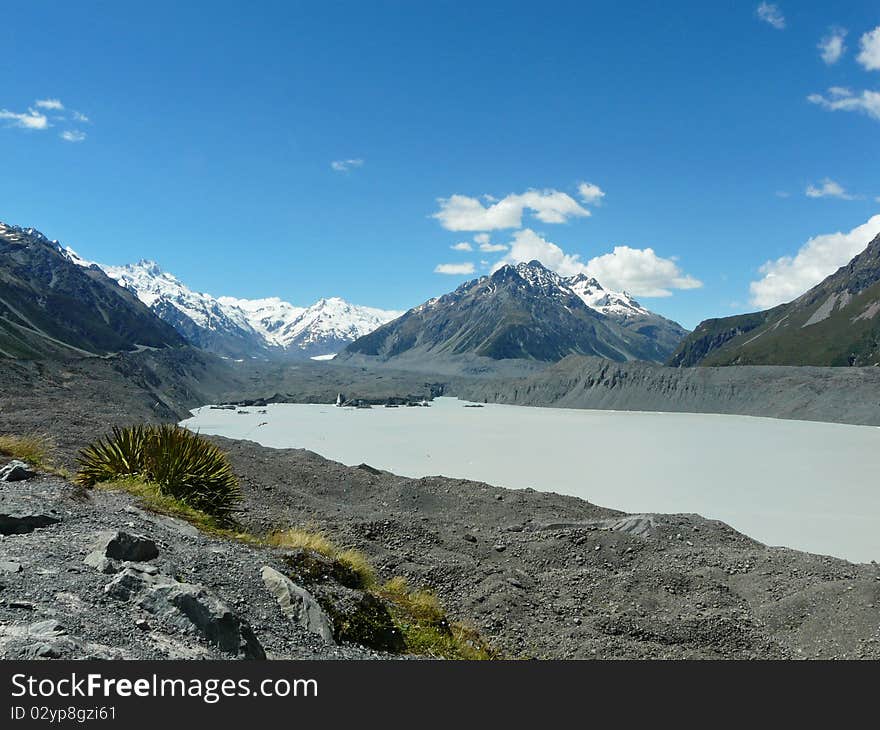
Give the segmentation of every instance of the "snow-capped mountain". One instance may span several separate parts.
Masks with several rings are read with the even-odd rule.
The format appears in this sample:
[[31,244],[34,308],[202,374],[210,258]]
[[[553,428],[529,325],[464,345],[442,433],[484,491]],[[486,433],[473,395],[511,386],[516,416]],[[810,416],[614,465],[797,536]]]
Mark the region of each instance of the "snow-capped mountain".
[[325,357],[336,353],[347,344],[398,316],[399,312],[354,305],[336,297],[323,299],[308,307],[297,307],[277,297],[251,300],[228,297],[217,297],[192,290],[172,274],[161,269],[155,262],[147,260],[122,266],[95,264],[80,257],[71,248],[61,249],[71,261],[83,267],[98,266],[121,286],[134,294],[158,316],[171,325],[193,345],[227,357],[239,358],[280,356],[295,357]]
[[259,333],[267,343],[281,347],[285,344],[279,336],[281,331],[299,318],[302,313],[307,309],[303,307],[297,307],[277,297],[250,300],[223,296],[217,299],[224,306],[235,308],[243,312],[250,326]]
[[259,333],[251,326],[245,313],[234,307],[227,307],[211,295],[192,291],[173,275],[164,271],[154,261],[142,260],[137,263],[121,266],[99,265],[109,277],[117,281],[119,285],[133,293],[162,319],[170,324],[193,345],[225,356],[238,358],[264,354],[265,344]]
[[639,359],[663,362],[686,331],[678,325],[643,309],[629,297],[607,292],[594,281],[566,279],[536,261],[531,262],[503,266],[491,274],[465,283],[453,292],[430,300],[349,345],[341,356],[345,359],[367,356],[382,360],[474,356],[499,360],[522,359],[553,362],[571,354],[594,355],[617,361]]
[[655,343],[660,354],[673,351],[683,339],[689,332],[676,322],[665,318],[645,308],[627,292],[617,292],[606,289],[595,279],[584,274],[578,274],[563,280],[564,284],[580,298],[587,306],[611,319],[626,331],[646,337]]
[[296,307],[278,298],[255,300],[245,300],[222,296],[220,300],[224,305],[238,309],[246,315],[251,326],[256,330],[273,346],[288,350],[297,349],[313,357],[335,353],[347,344],[401,315],[401,312],[354,305],[338,297],[323,298],[307,308]]
[[564,279],[564,283],[582,299],[586,305],[593,309],[613,318],[622,318],[652,314],[637,302],[633,297],[626,292],[616,292],[606,289],[594,278],[583,273]]

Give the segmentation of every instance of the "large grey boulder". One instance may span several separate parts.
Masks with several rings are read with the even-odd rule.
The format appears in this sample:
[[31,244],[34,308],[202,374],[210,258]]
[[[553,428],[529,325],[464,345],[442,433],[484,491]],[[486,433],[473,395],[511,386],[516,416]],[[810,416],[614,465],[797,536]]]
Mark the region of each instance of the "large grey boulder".
[[159,550],[154,540],[141,535],[132,534],[122,531],[107,531],[101,533],[93,546],[93,552],[99,553],[103,557],[113,560],[140,562],[148,561],[159,556]]
[[4,466],[0,468],[0,482],[11,482],[27,480],[36,476],[36,472],[32,469],[30,465],[25,462],[17,460],[13,460]]
[[279,604],[284,615],[329,643],[334,643],[333,628],[329,618],[313,596],[304,588],[294,583],[280,572],[268,566],[264,566],[261,571],[261,577],[266,588]]
[[247,659],[266,659],[265,652],[247,622],[239,617],[220,600],[211,594],[202,586],[180,582],[150,570],[151,566],[128,565],[104,588],[105,594],[119,600],[132,601],[142,609],[157,617],[160,622],[184,631],[196,630],[210,644],[225,652]]

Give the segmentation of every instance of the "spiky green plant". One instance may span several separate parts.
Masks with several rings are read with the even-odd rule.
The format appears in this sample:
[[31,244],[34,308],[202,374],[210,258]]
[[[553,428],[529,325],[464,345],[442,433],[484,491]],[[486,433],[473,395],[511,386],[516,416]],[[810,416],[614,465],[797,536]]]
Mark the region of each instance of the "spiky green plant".
[[75,478],[76,482],[84,486],[92,486],[97,483],[137,475],[144,475],[147,455],[147,443],[150,433],[149,426],[136,426],[121,428],[114,426],[110,435],[99,439],[81,451],[78,460],[80,468]]
[[238,481],[226,456],[219,448],[197,434],[174,425],[114,427],[111,434],[97,441],[82,451],[78,460],[80,468],[75,480],[84,486],[134,476],[138,476],[156,485],[160,493],[170,496],[191,507],[224,521],[230,520],[241,497]]
[[193,507],[221,519],[229,519],[241,497],[239,483],[225,454],[216,446],[197,434],[177,426],[167,424],[154,428],[150,442],[149,479],[157,483],[164,492]]

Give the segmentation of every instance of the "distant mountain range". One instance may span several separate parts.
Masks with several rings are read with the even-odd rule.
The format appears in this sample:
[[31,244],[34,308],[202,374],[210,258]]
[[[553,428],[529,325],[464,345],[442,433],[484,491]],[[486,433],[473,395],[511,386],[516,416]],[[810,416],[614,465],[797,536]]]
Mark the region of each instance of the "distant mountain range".
[[535,261],[502,267],[491,274],[462,284],[455,290],[402,313],[354,305],[337,298],[322,299],[308,307],[298,307],[277,298],[251,300],[197,293],[150,260],[124,266],[102,266],[86,260],[36,230],[0,223],[0,357],[33,359],[102,356],[124,351],[191,345],[231,359],[328,358],[338,352],[341,360],[357,358],[415,363],[424,369],[445,359],[471,358],[478,370],[486,360],[517,362],[528,368],[574,355],[597,356],[616,361],[643,360],[683,367],[698,365],[880,365],[880,235],[848,264],[793,301],[764,311],[704,321],[690,334],[679,325],[648,310],[626,293],[605,290],[597,280],[586,276],[562,277]]
[[136,295],[162,319],[170,324],[193,345],[223,356],[236,358],[280,356],[295,357],[324,357],[335,354],[350,342],[398,316],[399,312],[354,305],[336,297],[323,298],[309,307],[298,307],[277,298],[251,300],[228,297],[217,297],[192,291],[173,275],[162,270],[155,262],[144,260],[125,266],[97,265],[123,287]]
[[100,269],[83,267],[38,231],[0,223],[0,356],[30,359],[94,356],[148,347],[157,348],[184,346],[184,340],[173,327],[159,319],[134,294],[122,289]]
[[470,355],[498,360],[519,359],[553,362],[572,354],[594,355],[618,361],[638,359],[663,362],[687,332],[681,326],[646,310],[628,295],[607,291],[594,279],[583,276],[564,278],[535,261],[515,265],[505,265],[492,274],[463,284],[453,292],[430,300],[351,343],[339,357],[367,356],[381,359],[447,357]]
[[865,250],[847,264],[792,302],[759,312],[703,321],[680,345],[668,362],[672,366],[761,364],[770,365],[880,365],[880,236],[876,236]]
[[190,345],[230,359],[328,358],[343,350],[342,359],[358,353],[388,359],[403,354],[432,357],[442,355],[552,362],[571,354],[595,355],[619,361],[637,359],[663,362],[687,332],[682,327],[647,310],[628,294],[609,291],[587,276],[563,278],[535,261],[503,268],[404,313],[353,305],[339,298],[325,298],[308,307],[298,307],[277,298],[251,300],[197,293],[149,259],[123,266],[98,265],[37,231],[0,223],[0,355],[30,358],[105,354],[141,348]]

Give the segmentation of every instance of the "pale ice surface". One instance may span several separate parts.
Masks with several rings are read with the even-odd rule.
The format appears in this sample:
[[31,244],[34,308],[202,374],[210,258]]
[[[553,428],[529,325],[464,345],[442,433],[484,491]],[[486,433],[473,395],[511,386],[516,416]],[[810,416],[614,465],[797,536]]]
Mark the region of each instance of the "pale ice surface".
[[759,541],[864,562],[880,558],[880,489],[877,466],[880,459],[880,428],[724,415],[599,411],[495,405],[473,408],[454,398],[439,398],[428,408],[413,407],[356,409],[307,404],[278,404],[240,414],[233,410],[199,409],[183,424],[202,433],[252,440],[269,447],[304,448],[349,465],[364,463],[405,476],[441,475],[477,480],[511,488],[531,488],[581,497],[595,504],[631,512],[696,513],[725,522]]

